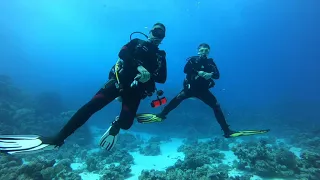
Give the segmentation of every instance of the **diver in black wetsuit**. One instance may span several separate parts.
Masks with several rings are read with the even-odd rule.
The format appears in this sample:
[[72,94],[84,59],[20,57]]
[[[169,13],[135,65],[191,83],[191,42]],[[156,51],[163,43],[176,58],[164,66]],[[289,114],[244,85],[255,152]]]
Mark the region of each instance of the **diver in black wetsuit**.
[[173,110],[184,100],[188,98],[195,97],[199,99],[212,108],[214,112],[216,118],[221,127],[224,132],[224,136],[227,137],[234,132],[229,129],[229,126],[226,122],[225,117],[218,102],[216,98],[209,90],[210,88],[214,87],[215,83],[213,79],[219,79],[220,75],[219,71],[215,63],[212,58],[207,57],[210,50],[210,45],[204,43],[199,45],[198,50],[198,56],[190,57],[187,61],[187,63],[184,68],[184,73],[187,75],[183,83],[184,89],[174,98],[165,106],[163,110],[158,116],[164,118]]
[[[59,145],[78,128],[84,124],[94,113],[98,111],[118,97],[121,97],[122,101],[122,108],[119,116],[117,117],[103,137],[101,138],[100,145],[108,150],[111,150],[115,143],[117,134],[119,133],[120,129],[128,130],[132,125],[138,108],[140,103],[140,100],[152,95],[156,91],[155,83],[165,83],[167,77],[166,56],[165,51],[159,50],[158,46],[165,36],[165,26],[160,23],[156,23],[150,33],[149,41],[134,39],[125,45],[119,53],[119,60],[117,65],[113,66],[107,83],[96,94],[90,101],[78,110],[67,124],[56,137],[56,143]],[[132,82],[136,82],[136,85],[132,87]],[[139,77],[138,81],[134,80]],[[115,75],[117,70],[118,75]],[[119,82],[117,80],[117,76],[118,76]]]
[[[219,71],[215,63],[212,58],[208,58],[210,48],[208,44],[203,43],[199,45],[198,50],[198,55],[200,56],[195,56],[188,58],[187,63],[184,68],[184,73],[187,75],[183,83],[184,88],[181,92],[166,105],[161,113],[157,114],[157,118],[153,118],[151,121],[161,121],[184,100],[188,98],[195,97],[199,99],[212,108],[214,112],[216,118],[221,127],[224,132],[224,137],[229,137],[234,131],[230,130],[220,106],[216,98],[209,90],[210,88],[214,87],[215,83],[213,79],[219,79],[220,75]],[[138,118],[139,122],[144,123],[144,120],[149,121],[151,119],[145,119],[141,116],[143,118]]]
[[[32,151],[41,150],[49,146],[59,147],[63,144],[65,139],[75,132],[79,128],[95,113],[100,110],[118,97],[121,97],[122,101],[122,108],[120,114],[112,123],[110,127],[100,140],[100,146],[110,151],[115,145],[120,129],[128,130],[132,125],[141,100],[153,94],[156,90],[155,83],[165,83],[167,77],[166,54],[164,50],[159,50],[158,46],[164,38],[166,29],[164,25],[160,23],[156,23],[153,27],[149,34],[148,41],[146,41],[139,39],[134,39],[122,47],[119,53],[119,59],[116,65],[112,67],[109,75],[109,79],[103,87],[97,92],[93,98],[79,109],[71,118],[58,134],[53,137],[48,137],[36,136],[32,139],[29,140],[36,145],[33,146],[23,140],[31,136],[0,136],[0,151],[10,153],[23,152],[28,150]],[[14,141],[20,147],[13,147],[9,143]],[[34,140],[41,140],[41,144],[36,144]]]

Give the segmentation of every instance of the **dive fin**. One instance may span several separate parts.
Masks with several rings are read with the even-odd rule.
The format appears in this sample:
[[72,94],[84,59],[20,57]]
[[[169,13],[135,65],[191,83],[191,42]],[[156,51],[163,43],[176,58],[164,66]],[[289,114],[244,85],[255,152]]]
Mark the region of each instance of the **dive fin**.
[[118,136],[118,134],[114,135],[110,134],[110,131],[112,127],[111,125],[108,130],[105,132],[101,138],[99,143],[102,148],[107,150],[108,151],[112,150],[113,148],[116,144]]
[[155,114],[141,113],[143,114],[137,114],[136,117],[138,122],[141,123],[148,123],[161,122],[165,119],[163,118],[162,118]]
[[0,152],[2,152],[10,154],[26,154],[40,152],[46,150],[50,150],[55,149],[55,145],[46,144],[42,142],[42,141],[38,135],[0,135]]
[[231,132],[233,133],[229,134],[229,137],[235,137],[246,136],[257,135],[266,133],[270,131],[270,129],[265,129],[267,130],[247,130],[239,131]]

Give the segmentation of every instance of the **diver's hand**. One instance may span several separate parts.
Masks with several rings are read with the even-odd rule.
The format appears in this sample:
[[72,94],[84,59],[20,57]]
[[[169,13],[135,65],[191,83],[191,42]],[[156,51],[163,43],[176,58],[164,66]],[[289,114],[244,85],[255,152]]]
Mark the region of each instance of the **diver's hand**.
[[206,73],[203,75],[203,79],[204,78],[207,80],[211,78],[213,74],[211,73]]
[[138,66],[137,70],[139,71],[140,75],[140,77],[138,81],[144,83],[150,80],[150,73],[142,66]]
[[212,77],[212,73],[208,73],[203,71],[198,71],[198,75],[201,77],[205,78],[207,80],[211,78]]
[[198,76],[202,77],[206,74],[205,73],[204,71],[198,71]]

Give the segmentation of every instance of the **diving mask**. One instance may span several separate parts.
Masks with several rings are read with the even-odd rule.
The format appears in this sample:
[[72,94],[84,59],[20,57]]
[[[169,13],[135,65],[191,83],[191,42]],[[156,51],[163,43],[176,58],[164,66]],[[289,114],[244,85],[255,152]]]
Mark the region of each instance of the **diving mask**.
[[205,47],[202,47],[198,49],[198,55],[203,56],[208,56],[208,55],[210,51],[210,49]]
[[164,39],[165,35],[165,31],[161,28],[155,28],[151,30],[152,36],[158,39]]

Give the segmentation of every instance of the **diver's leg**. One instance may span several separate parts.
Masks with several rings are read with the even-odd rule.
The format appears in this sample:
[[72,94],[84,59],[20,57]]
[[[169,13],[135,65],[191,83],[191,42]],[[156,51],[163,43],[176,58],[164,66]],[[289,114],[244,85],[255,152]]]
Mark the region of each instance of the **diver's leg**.
[[192,92],[191,94],[190,90],[183,89],[180,93],[169,102],[164,108],[160,114],[157,115],[161,118],[164,118],[173,110],[184,100],[191,97],[192,96]]
[[113,123],[118,127],[118,128],[126,130],[130,129],[130,128],[133,124],[136,114],[137,111],[140,104],[141,99],[139,94],[134,92],[130,93],[127,93],[122,96],[122,107],[118,120]]
[[100,146],[105,149],[109,151],[112,150],[115,145],[116,145],[118,134],[120,131],[120,129],[128,130],[132,125],[136,115],[136,113],[140,103],[140,95],[136,93],[132,92],[133,93],[124,92],[122,95],[122,108],[119,116],[117,116],[115,120],[112,123],[108,130],[103,135],[100,140]]
[[99,90],[91,100],[80,108],[71,118],[68,122],[61,130],[54,139],[54,140],[56,144],[55,145],[59,146],[63,144],[64,140],[68,137],[84,124],[92,115],[114,100],[115,98],[119,96],[119,90],[116,88],[115,83],[116,81],[112,79],[107,82],[104,86],[104,87]]
[[229,134],[230,132],[229,126],[226,121],[225,117],[219,104],[215,96],[208,90],[204,91],[202,91],[197,93],[196,97],[212,108],[214,112],[216,119],[220,125],[225,134]]

